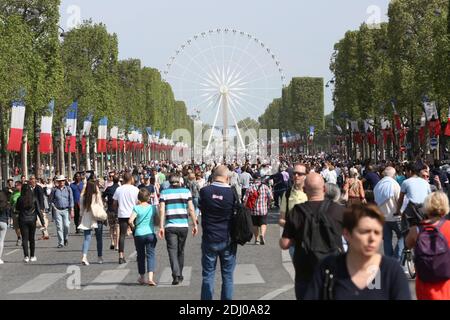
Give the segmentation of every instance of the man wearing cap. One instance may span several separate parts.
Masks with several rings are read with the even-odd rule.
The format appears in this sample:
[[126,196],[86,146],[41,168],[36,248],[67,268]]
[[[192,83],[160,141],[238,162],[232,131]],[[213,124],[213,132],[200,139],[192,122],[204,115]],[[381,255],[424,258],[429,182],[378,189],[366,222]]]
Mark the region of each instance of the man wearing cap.
[[74,199],[72,189],[68,186],[66,186],[66,178],[62,175],[56,177],[56,187],[52,191],[49,198],[49,205],[53,208],[54,212],[55,221],[57,230],[58,242],[58,249],[68,245],[68,239],[70,223],[69,215],[70,213],[70,218],[74,218]]

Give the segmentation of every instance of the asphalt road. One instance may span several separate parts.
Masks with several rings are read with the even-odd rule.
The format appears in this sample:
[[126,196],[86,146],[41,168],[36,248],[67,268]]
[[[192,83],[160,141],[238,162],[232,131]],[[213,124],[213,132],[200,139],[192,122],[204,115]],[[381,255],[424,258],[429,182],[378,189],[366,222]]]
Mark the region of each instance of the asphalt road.
[[[190,234],[186,243],[185,254],[184,282],[176,286],[171,285],[172,280],[165,240],[158,240],[157,249],[157,269],[155,273],[156,287],[142,286],[137,284],[138,275],[134,245],[132,237],[127,237],[125,253],[128,264],[118,265],[118,252],[109,249],[109,239],[106,227],[103,234],[104,264],[97,264],[96,241],[93,235],[88,258],[91,263],[89,266],[81,266],[81,250],[83,238],[81,234],[75,234],[72,223],[68,247],[57,249],[57,243],[54,223],[50,223],[50,240],[36,241],[36,250],[37,262],[24,264],[22,247],[16,247],[15,234],[11,228],[7,233],[3,257],[5,264],[0,265],[0,300],[17,299],[136,299],[198,300],[200,296],[201,282],[201,235],[194,237]],[[237,265],[235,273],[234,300],[269,300],[274,299],[295,300],[292,263],[287,252],[282,252],[278,245],[280,228],[276,223],[278,213],[270,213],[265,245],[246,244],[238,247]],[[216,274],[215,299],[220,298],[220,264],[218,263]],[[411,290],[415,289],[411,280]]]

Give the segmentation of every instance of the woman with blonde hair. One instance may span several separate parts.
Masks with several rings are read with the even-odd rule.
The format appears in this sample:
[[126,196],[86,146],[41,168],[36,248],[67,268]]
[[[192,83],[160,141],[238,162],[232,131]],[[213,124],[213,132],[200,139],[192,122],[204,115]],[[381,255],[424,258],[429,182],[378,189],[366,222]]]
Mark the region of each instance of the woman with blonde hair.
[[366,204],[365,194],[362,181],[358,178],[359,176],[357,168],[350,168],[349,173],[349,177],[346,181],[343,189],[345,193],[344,195],[344,199],[347,200],[347,207],[351,207],[352,204],[357,204],[361,203]]
[[[415,247],[416,279],[416,295],[419,300],[450,300],[450,268],[448,267],[450,263],[450,222],[447,215],[450,210],[448,196],[444,193],[440,191],[429,194],[426,198],[423,208],[427,218],[417,226],[412,226],[406,238],[406,247],[411,248]],[[439,268],[433,268],[433,266],[439,266]]]

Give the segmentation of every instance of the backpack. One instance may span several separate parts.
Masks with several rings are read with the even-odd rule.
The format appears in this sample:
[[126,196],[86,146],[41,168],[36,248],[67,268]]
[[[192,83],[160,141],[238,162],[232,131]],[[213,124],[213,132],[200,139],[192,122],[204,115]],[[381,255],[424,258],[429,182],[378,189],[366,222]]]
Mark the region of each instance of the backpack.
[[252,190],[254,191],[250,192],[245,205],[247,209],[254,210],[256,207],[256,203],[258,199],[260,194],[259,191],[263,184],[262,183],[258,186],[257,190]]
[[331,203],[331,200],[324,200],[316,213],[309,210],[304,206],[301,206],[301,212],[304,216],[303,233],[303,238],[301,242],[301,247],[304,257],[302,257],[302,261],[310,270],[314,270],[320,261],[327,256],[343,252],[342,246],[342,242],[338,243],[338,239],[341,239],[341,235],[338,231],[334,223],[327,215],[327,211]]
[[231,241],[238,244],[242,246],[251,240],[253,236],[253,232],[252,231],[253,225],[250,212],[240,201],[236,188],[232,187],[233,192],[235,199],[235,205],[234,203],[235,211],[231,220]]
[[419,233],[414,251],[415,255],[415,266],[420,279],[426,282],[438,282],[450,279],[450,250],[447,239],[440,231],[442,225],[446,222],[446,218],[442,218],[437,226],[429,225],[419,225]]

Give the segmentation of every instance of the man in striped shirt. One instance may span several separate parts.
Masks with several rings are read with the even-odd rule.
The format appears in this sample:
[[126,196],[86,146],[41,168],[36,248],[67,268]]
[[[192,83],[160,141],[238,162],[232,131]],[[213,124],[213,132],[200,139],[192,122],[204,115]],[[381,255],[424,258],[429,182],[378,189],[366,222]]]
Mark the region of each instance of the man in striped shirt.
[[184,263],[184,249],[189,227],[189,216],[191,217],[193,224],[192,236],[194,236],[198,233],[197,224],[191,193],[188,189],[180,186],[180,175],[174,174],[169,177],[170,188],[161,191],[160,198],[160,225],[159,236],[161,239],[165,237],[167,245],[173,280],[172,285],[177,285],[184,280],[182,274]]

